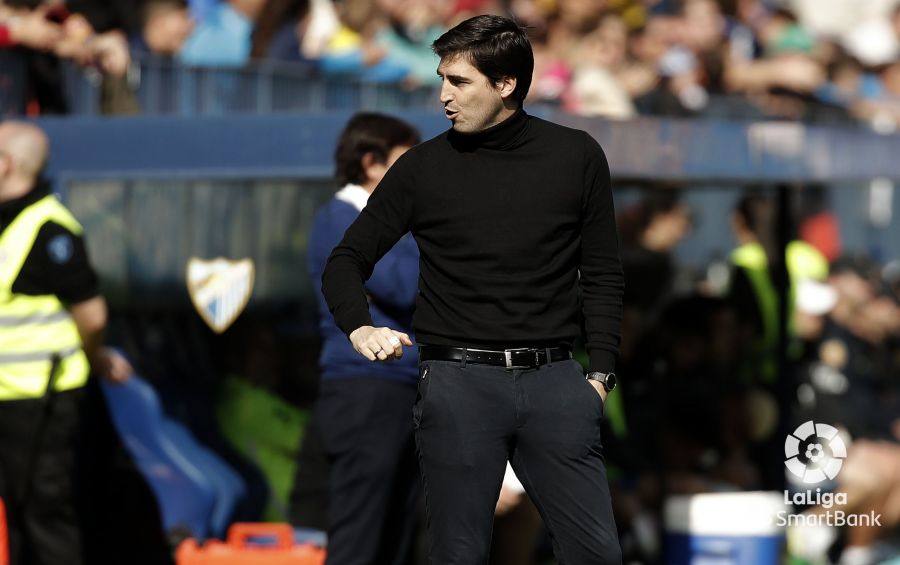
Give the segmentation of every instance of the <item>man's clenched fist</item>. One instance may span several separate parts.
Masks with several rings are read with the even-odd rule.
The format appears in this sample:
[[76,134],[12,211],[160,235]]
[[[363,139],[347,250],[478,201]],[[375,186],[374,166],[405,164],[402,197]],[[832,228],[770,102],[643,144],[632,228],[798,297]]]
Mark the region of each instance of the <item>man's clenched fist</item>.
[[377,328],[370,326],[363,326],[353,331],[349,336],[354,349],[371,361],[387,361],[401,358],[403,354],[403,345],[412,347],[413,343],[407,334],[385,327]]

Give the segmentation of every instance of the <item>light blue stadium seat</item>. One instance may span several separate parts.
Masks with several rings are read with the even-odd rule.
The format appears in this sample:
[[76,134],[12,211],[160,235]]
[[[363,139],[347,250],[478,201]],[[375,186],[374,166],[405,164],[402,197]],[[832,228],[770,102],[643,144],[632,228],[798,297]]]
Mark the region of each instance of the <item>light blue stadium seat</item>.
[[246,495],[246,487],[241,476],[237,473],[214,452],[198,442],[188,429],[179,423],[167,419],[163,424],[164,431],[191,461],[201,468],[206,478],[212,483],[216,493],[216,498],[210,517],[209,523],[212,536],[220,539],[224,539],[237,503]]
[[210,519],[217,504],[217,488],[213,480],[208,476],[204,462],[197,452],[187,449],[171,436],[171,427],[167,424],[157,394],[149,384],[134,374],[128,381],[122,384],[115,384],[102,380],[102,386],[112,420],[126,448],[153,491],[158,502],[164,529],[168,532],[178,529],[187,529],[193,536],[203,539],[210,535]]

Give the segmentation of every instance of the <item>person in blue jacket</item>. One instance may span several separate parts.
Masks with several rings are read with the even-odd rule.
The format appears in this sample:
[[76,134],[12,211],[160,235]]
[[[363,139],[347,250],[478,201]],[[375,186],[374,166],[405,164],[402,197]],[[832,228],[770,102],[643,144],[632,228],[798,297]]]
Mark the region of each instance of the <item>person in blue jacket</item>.
[[[322,347],[319,359],[321,382],[313,418],[330,465],[328,493],[328,565],[357,564],[400,564],[408,561],[415,524],[415,503],[418,492],[418,469],[415,452],[412,410],[415,401],[418,372],[416,355],[410,355],[389,363],[371,363],[357,353],[344,333],[337,327],[321,293],[317,292],[319,319]],[[361,211],[392,163],[420,140],[417,130],[397,119],[376,113],[360,113],[351,118],[342,133],[335,152],[336,176],[342,188],[315,215],[309,242],[308,266],[313,285],[318,290],[327,258]],[[417,292],[419,252],[413,237],[408,232],[378,263],[364,287],[375,324],[399,329],[411,335],[412,317]]]

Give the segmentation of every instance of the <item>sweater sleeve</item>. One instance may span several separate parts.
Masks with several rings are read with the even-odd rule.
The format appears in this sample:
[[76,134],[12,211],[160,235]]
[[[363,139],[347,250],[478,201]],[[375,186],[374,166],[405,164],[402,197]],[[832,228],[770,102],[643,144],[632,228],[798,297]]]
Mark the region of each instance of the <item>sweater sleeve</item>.
[[371,276],[376,264],[409,229],[412,212],[411,190],[412,180],[408,165],[410,152],[406,152],[388,171],[369,199],[364,209],[346,231],[343,238],[330,254],[322,276],[322,293],[338,327],[348,336],[359,327],[372,324],[364,285]]
[[609,168],[603,150],[595,140],[585,133],[585,146],[584,187],[582,205],[582,236],[580,274],[579,281],[582,297],[582,305],[586,336],[586,346],[590,359],[590,371],[610,372],[614,370],[619,347],[623,304],[624,278],[619,251]]
[[418,250],[414,242],[407,240],[405,235],[377,264],[371,276],[365,286],[375,301],[405,310],[410,310],[414,307],[418,288],[418,269],[419,257]]

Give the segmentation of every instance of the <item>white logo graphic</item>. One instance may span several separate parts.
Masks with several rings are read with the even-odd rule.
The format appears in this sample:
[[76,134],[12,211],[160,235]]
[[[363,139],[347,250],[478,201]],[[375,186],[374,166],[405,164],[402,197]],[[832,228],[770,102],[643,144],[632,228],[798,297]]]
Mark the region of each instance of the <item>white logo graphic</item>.
[[838,434],[838,430],[830,425],[809,421],[802,424],[791,434],[787,436],[785,443],[785,465],[790,472],[807,484],[816,484],[828,479],[834,479],[842,468],[843,459],[847,456],[845,444]]
[[196,258],[191,258],[188,264],[187,275],[187,283],[191,300],[200,315],[215,332],[222,333],[235,321],[247,304],[251,296],[254,282],[254,265],[251,259],[233,261],[222,258],[211,260],[203,260]]

